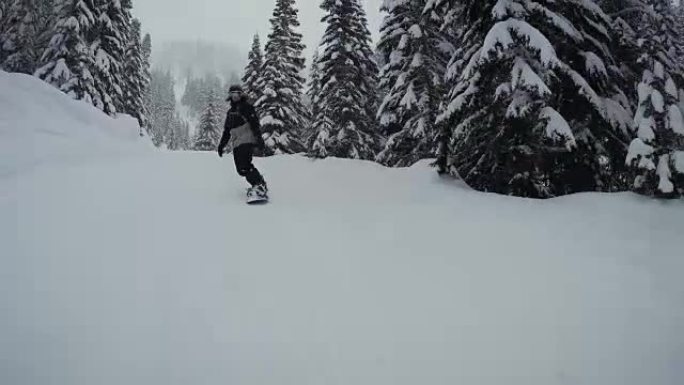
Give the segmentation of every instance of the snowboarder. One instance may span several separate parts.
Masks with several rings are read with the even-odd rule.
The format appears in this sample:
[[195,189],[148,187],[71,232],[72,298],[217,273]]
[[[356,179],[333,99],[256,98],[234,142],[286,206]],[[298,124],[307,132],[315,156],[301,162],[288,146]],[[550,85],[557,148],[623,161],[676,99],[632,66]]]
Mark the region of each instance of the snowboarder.
[[260,124],[255,109],[248,101],[240,85],[232,85],[229,89],[230,108],[227,114],[224,126],[224,130],[218,148],[218,156],[223,157],[225,146],[230,143],[233,153],[235,164],[238,174],[244,177],[251,186],[248,192],[248,202],[267,199],[267,186],[263,177],[252,163],[254,149],[264,149],[265,145],[260,130]]

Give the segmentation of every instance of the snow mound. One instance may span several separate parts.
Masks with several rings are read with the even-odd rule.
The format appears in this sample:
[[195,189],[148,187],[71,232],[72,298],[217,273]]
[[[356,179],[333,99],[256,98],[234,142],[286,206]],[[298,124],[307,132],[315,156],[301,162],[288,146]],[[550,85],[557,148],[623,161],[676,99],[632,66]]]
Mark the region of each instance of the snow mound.
[[77,162],[109,154],[149,150],[153,147],[148,139],[140,136],[140,128],[136,120],[124,114],[115,120],[90,105],[70,98],[51,86],[32,76],[4,72],[0,70],[0,177],[11,175],[42,165],[62,161]]

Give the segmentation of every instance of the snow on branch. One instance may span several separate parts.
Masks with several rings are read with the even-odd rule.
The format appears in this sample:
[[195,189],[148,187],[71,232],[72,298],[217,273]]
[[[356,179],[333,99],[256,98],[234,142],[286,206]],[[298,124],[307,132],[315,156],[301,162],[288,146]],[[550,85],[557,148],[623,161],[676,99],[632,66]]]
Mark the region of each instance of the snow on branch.
[[643,169],[650,170],[654,170],[656,167],[651,158],[655,150],[653,147],[647,144],[639,138],[635,138],[631,143],[629,147],[628,154],[626,159],[626,163],[629,167],[635,160],[639,160],[638,168]]
[[540,118],[546,120],[546,136],[553,140],[564,142],[566,148],[569,150],[576,146],[576,140],[568,123],[561,114],[551,107],[544,107],[540,113]]
[[552,92],[541,78],[529,65],[523,58],[516,58],[511,73],[511,88],[514,90],[520,86],[526,86],[537,91],[539,96],[543,96],[547,94],[552,94]]
[[561,64],[551,43],[540,31],[525,21],[514,19],[510,19],[496,23],[490,30],[485,38],[481,53],[481,59],[489,59],[491,53],[499,54],[499,47],[505,50],[514,45],[515,41],[511,32],[525,39],[525,43],[531,48],[539,52],[540,58],[543,65],[551,67],[561,66]]

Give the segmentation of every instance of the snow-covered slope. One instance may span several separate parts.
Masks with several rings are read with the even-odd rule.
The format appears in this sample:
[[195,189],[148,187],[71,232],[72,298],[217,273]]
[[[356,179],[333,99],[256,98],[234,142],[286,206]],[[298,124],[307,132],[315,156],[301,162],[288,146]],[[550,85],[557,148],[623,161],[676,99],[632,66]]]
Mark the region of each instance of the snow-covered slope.
[[78,101],[74,101],[51,86],[34,77],[21,74],[10,74],[0,70],[0,177],[8,174],[26,170],[46,163],[58,161],[82,161],[93,158],[93,154],[100,157],[131,150],[145,151],[151,149],[150,140],[139,137],[140,129],[136,120],[126,115],[116,120],[108,117],[94,107]]
[[[386,169],[371,163],[332,159],[315,162],[296,155],[257,160],[271,187],[272,203],[256,207],[244,205],[244,183],[235,174],[230,156],[221,160],[214,153],[174,153],[141,150],[135,139],[126,146],[126,134],[116,151],[90,151],[118,134],[81,132],[90,124],[98,131],[106,118],[94,116],[72,132],[83,108],[74,104],[42,119],[64,135],[52,141],[34,127],[26,136],[56,157],[64,148],[77,155],[67,163],[52,160],[27,172],[26,163],[4,163],[33,150],[29,147],[2,154],[4,170],[0,183],[0,384],[131,385],[212,384],[251,385],[295,384],[632,385],[680,385],[684,376],[684,239],[684,203],[647,200],[631,194],[586,194],[548,201],[534,201],[476,193],[453,181],[441,179],[424,163],[405,170]],[[0,140],[23,128],[29,106],[16,104],[9,120],[3,96],[0,111],[4,124]],[[31,80],[16,79],[18,88],[35,86]],[[26,139],[19,146],[35,143]]]

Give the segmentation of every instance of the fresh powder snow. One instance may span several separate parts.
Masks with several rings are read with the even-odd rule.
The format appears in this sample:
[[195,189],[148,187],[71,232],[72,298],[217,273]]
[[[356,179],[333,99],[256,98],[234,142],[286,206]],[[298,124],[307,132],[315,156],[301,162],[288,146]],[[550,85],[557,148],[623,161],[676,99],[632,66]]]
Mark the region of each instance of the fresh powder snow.
[[[219,159],[214,152],[167,152],[153,149],[128,117],[115,120],[33,78],[0,73],[0,384],[119,385],[225,384],[244,385],[305,384],[413,385],[417,384],[518,385],[679,385],[684,377],[684,291],[681,229],[684,207],[681,201],[656,201],[628,193],[610,194],[586,193],[541,202],[476,192],[459,182],[438,177],[427,160],[407,169],[388,169],[371,162],[335,159],[315,161],[295,154],[255,160],[269,182],[272,203],[257,207],[245,205],[245,186],[229,158]],[[565,131],[557,121],[554,131]]]

